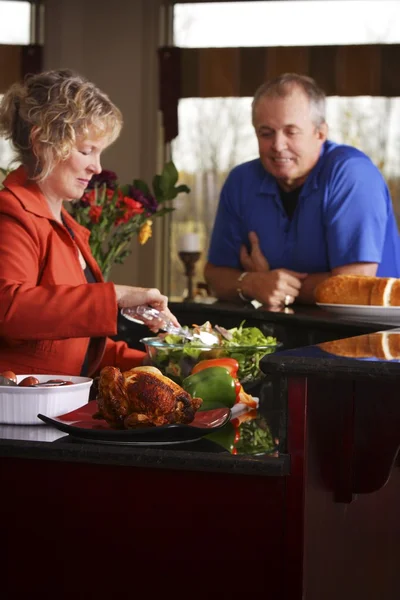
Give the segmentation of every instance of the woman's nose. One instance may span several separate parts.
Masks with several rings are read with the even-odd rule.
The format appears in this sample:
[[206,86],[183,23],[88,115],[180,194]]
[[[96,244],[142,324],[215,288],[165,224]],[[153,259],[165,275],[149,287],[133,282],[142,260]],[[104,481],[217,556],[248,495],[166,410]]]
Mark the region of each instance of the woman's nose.
[[97,174],[101,173],[102,169],[100,159],[100,157],[96,158],[95,158],[90,166],[91,171],[95,174]]

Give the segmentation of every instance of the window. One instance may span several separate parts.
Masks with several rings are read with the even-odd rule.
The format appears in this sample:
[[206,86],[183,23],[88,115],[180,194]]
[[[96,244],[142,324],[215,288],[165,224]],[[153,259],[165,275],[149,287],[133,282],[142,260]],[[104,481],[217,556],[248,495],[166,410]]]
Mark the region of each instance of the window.
[[30,43],[31,7],[31,2],[0,0],[0,44],[18,44],[25,45]]
[[[30,37],[31,27],[31,6],[30,2],[0,0],[0,45],[28,45],[31,41]],[[14,154],[8,141],[0,138],[0,168],[6,169],[10,164]],[[0,172],[0,183],[3,177]],[[2,96],[0,89],[0,100]]]
[[[384,0],[367,1],[359,0],[328,1],[293,1],[199,4],[176,4],[174,11],[174,44],[181,47],[224,47],[304,45],[387,44],[400,42],[400,3]],[[237,98],[186,98],[179,101],[179,135],[172,143],[172,155],[181,175],[181,180],[191,187],[190,198],[183,198],[172,217],[170,295],[180,297],[184,294],[186,282],[178,255],[177,241],[184,232],[197,232],[201,238],[202,256],[196,267],[195,282],[202,282],[209,240],[222,184],[233,166],[257,156],[257,145],[251,122],[251,97]],[[342,97],[332,96],[327,98],[327,118],[330,129],[330,139],[355,146],[366,152],[382,171],[390,187],[396,212],[400,222],[400,98],[362,97]],[[315,23],[329,23],[330,27],[315,27]]]
[[181,47],[195,47],[293,46],[306,45],[385,43],[391,44],[400,42],[400,3],[392,0],[312,0],[280,0],[261,2],[231,2],[191,4],[176,4],[174,10],[174,45]]

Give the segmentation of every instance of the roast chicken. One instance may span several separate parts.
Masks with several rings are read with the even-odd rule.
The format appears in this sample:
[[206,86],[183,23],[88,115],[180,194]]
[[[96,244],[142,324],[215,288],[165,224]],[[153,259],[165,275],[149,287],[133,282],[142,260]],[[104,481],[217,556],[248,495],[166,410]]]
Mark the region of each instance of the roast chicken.
[[123,373],[117,368],[109,366],[102,369],[98,384],[98,411],[94,417],[104,419],[112,426],[121,429],[155,426],[177,423],[187,424],[193,421],[196,412],[202,403],[202,399],[194,398],[177,384],[162,374],[160,370],[154,367],[137,367]]

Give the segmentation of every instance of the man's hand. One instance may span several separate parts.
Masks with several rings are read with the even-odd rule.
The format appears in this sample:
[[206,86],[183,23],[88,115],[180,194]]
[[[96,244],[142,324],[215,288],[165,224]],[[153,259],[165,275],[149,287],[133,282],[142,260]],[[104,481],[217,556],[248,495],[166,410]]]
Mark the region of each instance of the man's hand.
[[245,245],[242,245],[240,249],[240,257],[241,263],[245,271],[249,271],[266,272],[270,270],[268,261],[261,251],[258,237],[256,233],[252,231],[253,232],[249,232],[249,239],[251,248],[249,253]]
[[299,295],[303,280],[307,277],[307,274],[283,269],[277,269],[266,272],[249,272],[242,282],[242,290],[244,295],[254,298],[263,304],[272,307],[280,307],[292,304]]
[[[261,251],[257,234],[253,231],[249,232],[250,253],[244,245],[240,248],[240,257],[242,266],[249,274],[243,282],[243,292],[259,301],[271,307],[281,307],[293,303],[299,294],[302,285],[302,281],[307,277],[307,273],[301,273],[284,269],[270,270],[268,261]],[[257,273],[257,276],[253,276],[253,273]]]

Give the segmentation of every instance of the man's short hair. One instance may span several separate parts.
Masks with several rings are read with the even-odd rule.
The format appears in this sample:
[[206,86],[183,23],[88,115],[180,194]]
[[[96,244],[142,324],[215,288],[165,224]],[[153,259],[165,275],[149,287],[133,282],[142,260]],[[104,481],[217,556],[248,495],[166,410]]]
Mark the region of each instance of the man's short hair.
[[311,113],[314,124],[318,127],[326,122],[326,97],[325,93],[311,77],[294,73],[286,73],[277,77],[262,84],[256,91],[252,103],[252,121],[254,126],[255,120],[255,110],[260,100],[265,97],[287,97],[296,88],[301,89],[309,100]]

